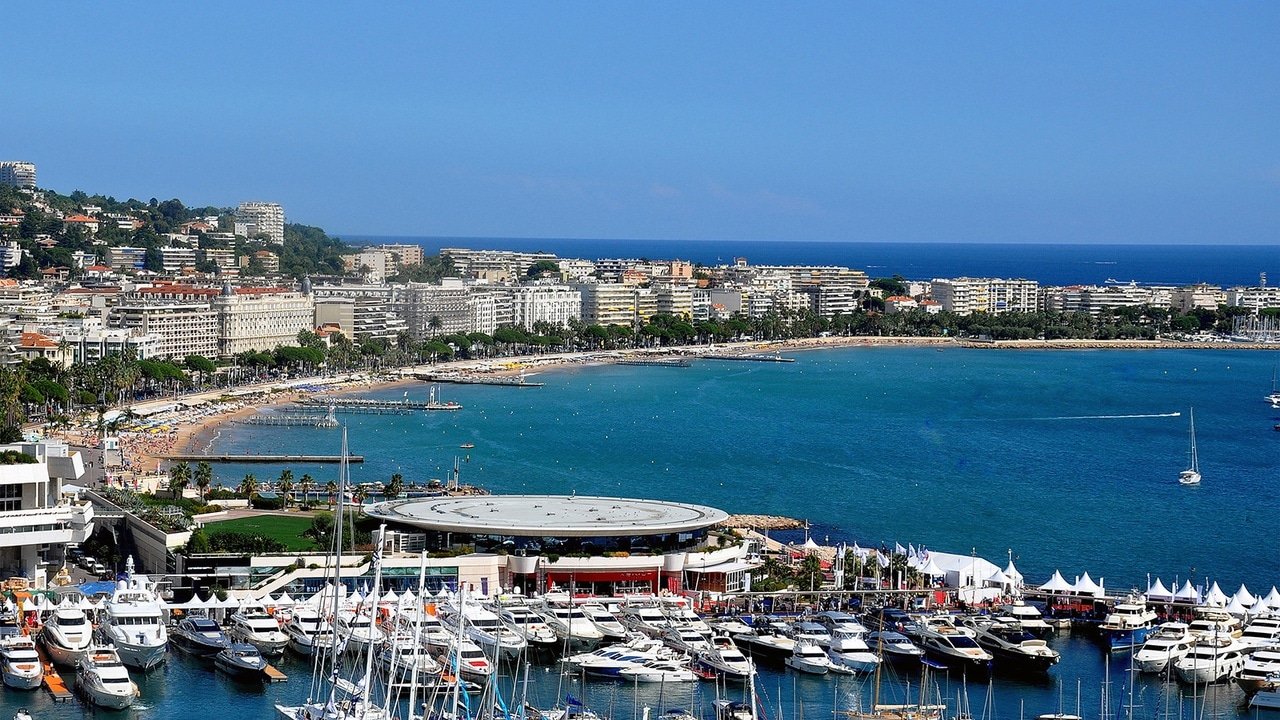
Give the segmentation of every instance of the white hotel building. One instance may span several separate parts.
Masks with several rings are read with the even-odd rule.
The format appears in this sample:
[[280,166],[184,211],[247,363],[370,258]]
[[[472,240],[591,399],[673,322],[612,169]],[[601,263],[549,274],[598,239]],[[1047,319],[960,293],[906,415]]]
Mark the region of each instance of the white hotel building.
[[558,327],[567,327],[570,320],[580,318],[582,309],[582,297],[579,291],[564,285],[533,285],[508,288],[512,301],[512,312],[513,324],[532,330],[535,323],[545,322]]
[[25,577],[36,588],[47,588],[49,579],[64,564],[66,544],[84,542],[93,532],[94,511],[90,502],[78,503],[63,495],[63,482],[77,482],[85,473],[80,453],[70,451],[66,445],[58,442],[3,444],[0,451],[15,451],[29,456],[34,462],[0,464],[0,578]]

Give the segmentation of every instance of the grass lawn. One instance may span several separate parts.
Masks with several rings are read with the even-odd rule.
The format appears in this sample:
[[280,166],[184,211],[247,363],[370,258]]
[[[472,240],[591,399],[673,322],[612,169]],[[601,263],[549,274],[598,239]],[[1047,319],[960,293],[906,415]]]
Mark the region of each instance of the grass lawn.
[[312,520],[310,516],[261,515],[261,516],[206,523],[204,531],[211,536],[223,532],[236,532],[261,535],[284,543],[289,552],[314,550],[318,549],[310,537],[305,537],[301,534],[310,527]]

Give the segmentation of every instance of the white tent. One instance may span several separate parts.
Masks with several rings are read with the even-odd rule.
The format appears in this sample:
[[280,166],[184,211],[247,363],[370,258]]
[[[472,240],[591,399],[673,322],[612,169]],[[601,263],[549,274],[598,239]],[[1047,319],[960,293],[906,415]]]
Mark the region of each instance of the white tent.
[[1004,572],[997,570],[988,577],[987,577],[985,582],[999,586],[1005,586],[1010,584],[1010,579]]
[[1244,618],[1249,615],[1249,607],[1246,605],[1238,598],[1233,597],[1225,608],[1225,611],[1234,616]]
[[71,596],[64,595],[61,600],[58,604],[58,609],[68,609],[73,608],[76,606],[70,597]]
[[945,573],[931,558],[925,565],[924,567],[920,569],[921,574],[932,577],[939,577],[945,575]]
[[1251,609],[1251,614],[1256,616],[1265,614],[1270,611],[1270,607],[1268,606],[1264,597],[1258,597],[1253,605]]
[[378,601],[381,604],[395,604],[399,596],[394,591],[389,589]]
[[1055,570],[1054,574],[1049,581],[1041,585],[1038,589],[1045,592],[1057,593],[1062,592],[1069,592],[1073,590],[1073,586],[1064,579],[1059,571]]
[[94,611],[98,610],[100,606],[89,599],[82,597],[76,604],[77,609],[84,611]]
[[1078,594],[1096,597],[1104,594],[1104,590],[1102,586],[1092,580],[1087,570],[1082,577],[1077,579],[1071,590]]
[[406,605],[411,605],[416,603],[417,599],[416,595],[411,588],[402,594],[400,598]]
[[1012,560],[1010,560],[1003,573],[1013,585],[1022,585],[1024,581],[1024,577],[1016,568]]
[[195,593],[187,605],[188,609],[206,609],[211,607],[210,602],[214,596],[210,595],[210,600],[206,600],[201,598],[198,593]]
[[1265,601],[1267,606],[1273,609],[1280,608],[1280,593],[1274,585],[1266,596]]
[[1144,596],[1148,601],[1165,602],[1171,602],[1174,597],[1173,592],[1166,588],[1161,579],[1156,577],[1156,581],[1149,586]]
[[1217,607],[1221,607],[1227,604],[1228,598],[1225,593],[1221,590],[1219,584],[1215,581],[1210,589],[1205,595],[1203,599],[1203,604]]
[[1200,592],[1194,588],[1188,579],[1179,591],[1175,594],[1174,599],[1180,602],[1191,602],[1196,603],[1200,601]]
[[294,605],[298,602],[290,597],[286,591],[276,601],[276,605],[284,607],[289,607]]
[[1251,606],[1256,602],[1257,598],[1250,593],[1245,585],[1243,583],[1233,596],[1233,600],[1239,600],[1244,605]]

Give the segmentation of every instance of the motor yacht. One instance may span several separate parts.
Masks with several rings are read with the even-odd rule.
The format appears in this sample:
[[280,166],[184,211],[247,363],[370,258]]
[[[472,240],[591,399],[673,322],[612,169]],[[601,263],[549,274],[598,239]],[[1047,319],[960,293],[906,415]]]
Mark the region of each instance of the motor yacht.
[[1000,613],[1016,620],[1024,631],[1042,639],[1053,633],[1053,626],[1046,622],[1040,609],[1036,606],[1019,600],[1004,604],[999,607]]
[[212,656],[231,646],[231,642],[217,622],[210,618],[201,616],[188,616],[179,621],[173,632],[174,643],[187,652],[200,657]]
[[875,649],[881,655],[882,659],[898,665],[912,665],[919,662],[923,655],[923,651],[903,634],[892,630],[880,630],[867,633],[865,640],[869,648]]
[[784,661],[787,666],[802,672],[812,674],[827,674],[831,669],[832,662],[825,652],[816,642],[809,640],[797,640],[793,647],[792,654]]
[[1280,646],[1280,616],[1270,615],[1262,615],[1252,620],[1243,630],[1239,638],[1244,645],[1251,649]]
[[651,637],[660,637],[671,624],[669,618],[665,615],[660,607],[651,603],[628,603],[621,608],[619,618],[624,626],[630,630],[643,633]]
[[617,678],[621,670],[653,660],[662,660],[675,659],[680,656],[668,648],[660,641],[641,636],[624,643],[598,649],[593,652],[579,654],[566,659],[568,663],[587,675],[606,678]]
[[1197,607],[1194,611],[1195,616],[1189,625],[1189,632],[1193,637],[1201,639],[1213,639],[1227,636],[1238,638],[1242,636],[1241,624],[1239,619],[1219,608]]
[[1262,691],[1270,685],[1274,684],[1274,679],[1280,676],[1280,647],[1259,648],[1248,656],[1241,671],[1236,678],[1237,684],[1247,693]]
[[121,662],[128,666],[146,671],[164,662],[168,644],[168,633],[165,622],[164,611],[149,579],[143,575],[131,575],[126,572],[126,579],[120,580],[110,598],[106,601],[101,630],[106,639],[113,644]]
[[57,608],[40,631],[39,638],[53,662],[60,665],[74,667],[83,658],[93,642],[93,629],[84,612],[74,608]]
[[949,616],[938,615],[925,617],[920,620],[917,629],[920,639],[920,644],[926,655],[947,667],[969,673],[984,675],[991,670],[992,655],[977,643],[974,632],[970,629],[956,626]]
[[251,644],[237,642],[217,653],[215,657],[215,664],[216,668],[234,677],[241,678],[263,678],[267,665],[267,660],[263,657],[258,648]]
[[499,606],[499,617],[506,626],[524,638],[528,647],[535,649],[554,650],[558,644],[558,639],[556,634],[546,622],[544,618],[527,605],[521,604]]
[[833,664],[857,672],[874,672],[881,662],[881,658],[869,645],[866,640],[867,629],[850,614],[833,611],[819,613],[815,619],[830,633],[825,645]]
[[580,608],[572,604],[548,603],[540,613],[550,628],[556,633],[558,641],[567,644],[569,650],[590,649],[599,645],[604,637],[603,633],[585,614]]
[[1163,673],[1171,667],[1172,663],[1185,656],[1190,650],[1195,639],[1189,632],[1188,625],[1180,622],[1168,622],[1159,625],[1133,657],[1133,666],[1141,673]]
[[[463,626],[468,637],[493,657],[511,660],[519,657],[527,649],[527,642],[524,636],[504,624],[498,615],[476,603],[468,601],[463,606],[461,610],[464,619]],[[456,627],[456,623],[446,618],[446,622]]]
[[660,600],[663,613],[671,625],[677,627],[691,629],[705,636],[711,636],[712,630],[705,620],[694,611],[686,597],[665,597]]
[[347,652],[364,653],[371,645],[376,646],[385,639],[385,634],[373,622],[371,618],[373,609],[358,608],[354,610],[343,610],[338,613],[335,628],[338,638],[340,647],[344,647]]
[[1237,639],[1227,634],[1216,638],[1196,640],[1187,655],[1173,662],[1173,666],[1180,680],[1189,684],[1202,685],[1222,682],[1239,673],[1243,670],[1246,660],[1245,648]]
[[87,696],[93,704],[106,708],[119,710],[130,707],[139,693],[137,686],[131,679],[115,648],[109,645],[96,645],[91,647],[77,665],[76,686],[78,691]]
[[668,683],[691,682],[696,680],[697,676],[679,661],[654,659],[619,670],[618,678],[624,682],[637,683]]
[[663,642],[673,649],[692,655],[711,646],[707,638],[692,627],[678,627],[674,626],[667,629],[662,638]]
[[583,612],[596,626],[604,634],[603,642],[617,642],[625,640],[628,632],[626,627],[610,609],[600,603],[585,603],[580,606]]
[[450,648],[448,655],[439,659],[440,664],[447,668],[455,667],[455,660],[459,673],[463,679],[483,684],[487,682],[494,674],[495,668],[483,649],[469,639],[462,638],[454,640],[460,647]]
[[0,672],[3,676],[4,685],[13,689],[28,690],[40,687],[44,675],[41,661],[34,642],[29,636],[16,634],[0,639]]
[[317,652],[325,652],[333,646],[333,629],[330,623],[322,618],[316,610],[303,606],[295,608],[289,620],[283,627],[283,632],[288,639],[288,647],[300,655],[309,656]]
[[696,670],[718,677],[735,680],[747,680],[755,671],[754,664],[744,656],[730,637],[722,635],[716,635],[711,638],[708,648],[695,654],[694,665]]
[[831,643],[831,635],[827,628],[817,622],[799,621],[792,624],[788,629],[788,633],[797,643],[806,642],[814,644],[825,649]]
[[784,661],[792,655],[796,642],[795,640],[782,634],[778,629],[771,627],[767,624],[763,624],[750,632],[733,635],[733,639],[746,655],[753,658],[758,657],[764,660],[777,661]]
[[441,665],[430,654],[424,646],[417,642],[411,633],[400,632],[390,636],[379,650],[378,659],[388,676],[395,678],[395,682],[410,683],[416,673],[419,685],[429,685],[441,672]]
[[740,618],[729,616],[710,619],[707,622],[715,633],[730,636],[737,634],[751,632],[752,629],[750,625],[744,622]]
[[1038,638],[1022,629],[1016,621],[1011,620],[1007,622],[972,622],[969,626],[974,632],[978,645],[993,655],[994,664],[1003,671],[1038,673],[1046,672],[1060,660],[1060,654],[1048,646],[1045,640]]
[[1145,601],[1141,596],[1131,595],[1118,603],[1105,617],[1099,628],[1100,638],[1111,651],[1124,650],[1142,645],[1153,632],[1157,614],[1147,606]]
[[230,616],[228,634],[233,641],[250,644],[258,648],[259,652],[267,656],[280,656],[290,640],[282,631],[278,622],[261,604],[246,604]]

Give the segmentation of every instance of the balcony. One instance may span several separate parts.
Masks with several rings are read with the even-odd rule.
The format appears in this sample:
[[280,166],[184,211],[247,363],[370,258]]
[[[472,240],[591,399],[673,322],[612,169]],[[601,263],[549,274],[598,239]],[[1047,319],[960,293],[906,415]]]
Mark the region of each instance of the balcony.
[[0,512],[0,547],[12,547],[47,544],[60,544],[86,541],[93,531],[94,511],[90,503],[75,505],[63,505],[49,508]]

